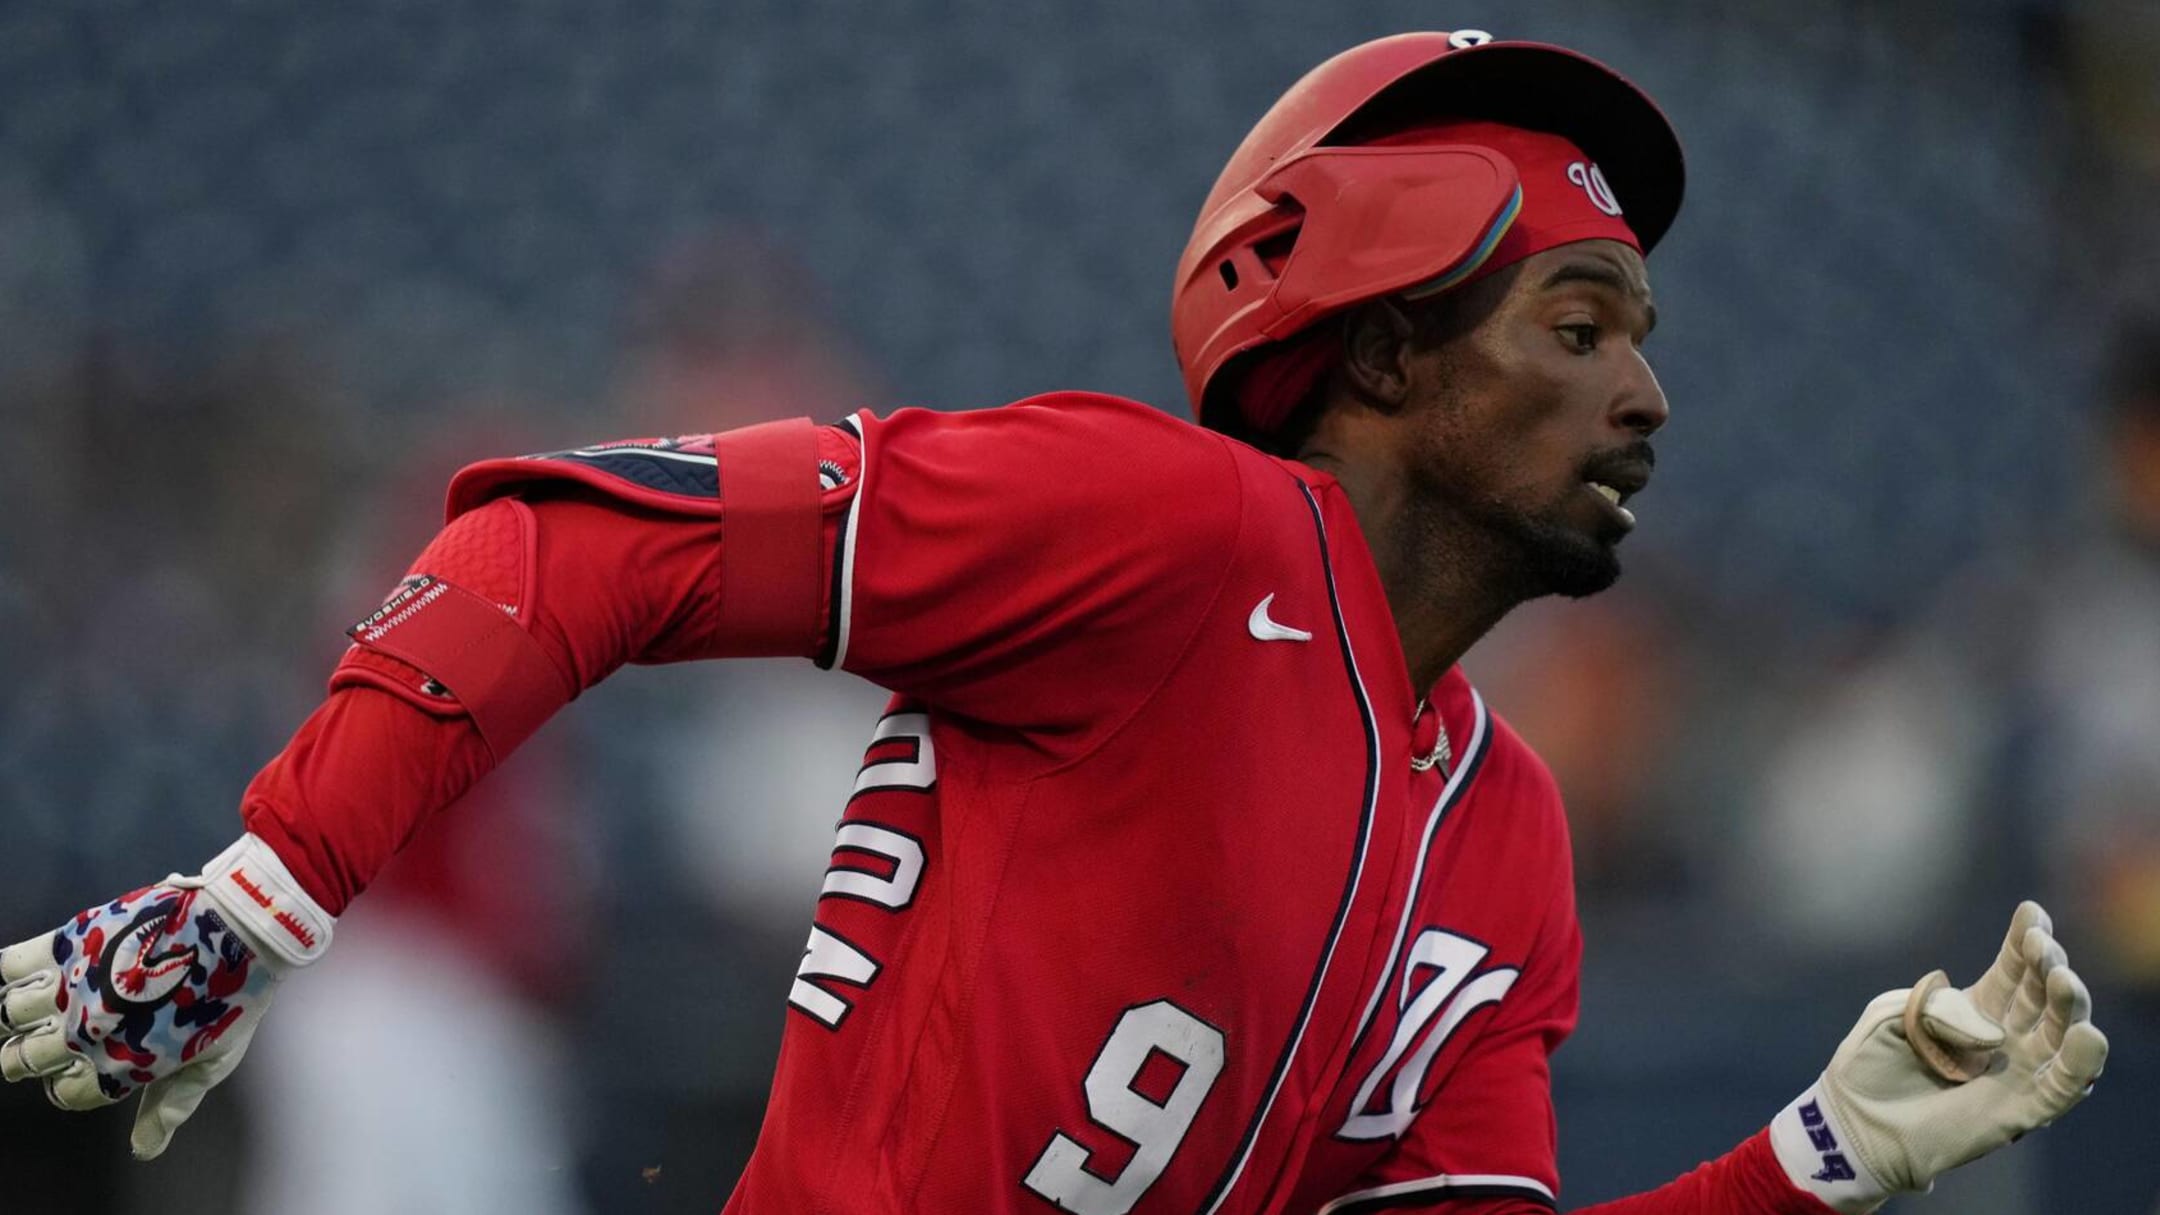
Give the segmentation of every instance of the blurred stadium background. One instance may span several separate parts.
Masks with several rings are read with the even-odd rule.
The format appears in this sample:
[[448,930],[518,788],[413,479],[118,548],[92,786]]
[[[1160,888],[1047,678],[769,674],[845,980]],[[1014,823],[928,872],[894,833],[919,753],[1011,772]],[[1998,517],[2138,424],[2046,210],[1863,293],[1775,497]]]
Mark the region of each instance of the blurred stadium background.
[[[904,403],[971,409],[1062,386],[1122,392],[1185,413],[1165,331],[1170,272],[1200,198],[1245,127],[1305,68],[1341,47],[1400,28],[1471,27],[1562,42],[1615,63],[1663,101],[1689,147],[1689,207],[1651,267],[1665,321],[1651,349],[1676,410],[1621,588],[1592,602],[1524,611],[1472,657],[1487,694],[1554,762],[1575,815],[1588,949],[1583,1025],[1558,1066],[1565,1197],[1577,1205],[1655,1184],[1747,1135],[1813,1076],[1866,997],[1940,964],[1967,979],[1989,958],[2016,897],[2042,896],[2091,984],[2116,1053],[2101,1091],[2065,1124],[1897,1209],[1991,1215],[2152,1213],[2160,1196],[2160,383],[2160,10],[2146,0],[1458,5],[1209,0],[280,4],[3,0],[0,37],[0,940],[26,937],[94,899],[210,856],[233,836],[235,795],[313,702],[343,639],[431,532],[448,473],[482,456]],[[26,1212],[712,1212],[750,1147],[830,829],[878,701],[873,690],[784,665],[627,672],[589,695],[429,837],[341,926],[339,956],[289,989],[250,1062],[157,1164],[126,1162],[127,1111],[61,1118],[33,1088],[0,1091],[6,1208]]]

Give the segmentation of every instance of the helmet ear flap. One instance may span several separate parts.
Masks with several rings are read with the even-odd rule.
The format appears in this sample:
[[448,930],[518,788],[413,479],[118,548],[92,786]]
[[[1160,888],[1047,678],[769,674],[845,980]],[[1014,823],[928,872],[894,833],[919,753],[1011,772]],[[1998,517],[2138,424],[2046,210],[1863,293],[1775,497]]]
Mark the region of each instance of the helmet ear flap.
[[1256,192],[1271,204],[1302,203],[1303,222],[1273,290],[1276,318],[1265,336],[1276,340],[1306,327],[1321,316],[1366,299],[1413,289],[1442,290],[1470,275],[1486,260],[1521,208],[1521,188],[1515,165],[1499,152],[1472,144],[1435,146],[1315,148],[1283,162],[1258,183]]

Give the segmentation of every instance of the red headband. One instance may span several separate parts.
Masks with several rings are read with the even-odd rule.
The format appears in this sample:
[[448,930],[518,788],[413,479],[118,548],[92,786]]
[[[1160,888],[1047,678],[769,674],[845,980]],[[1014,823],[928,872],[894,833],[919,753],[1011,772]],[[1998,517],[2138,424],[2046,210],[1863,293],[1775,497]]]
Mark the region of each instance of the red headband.
[[[1621,214],[1618,201],[1599,168],[1576,145],[1561,136],[1485,121],[1447,121],[1426,124],[1367,142],[1366,146],[1471,144],[1499,152],[1515,165],[1523,189],[1521,210],[1483,263],[1468,275],[1442,290],[1452,290],[1556,246],[1592,239],[1613,239],[1641,251],[1641,244]],[[1245,419],[1264,433],[1279,428],[1334,362],[1339,346],[1318,329],[1291,338],[1256,362],[1239,385],[1238,394]],[[1421,292],[1413,289],[1402,294],[1417,299]]]

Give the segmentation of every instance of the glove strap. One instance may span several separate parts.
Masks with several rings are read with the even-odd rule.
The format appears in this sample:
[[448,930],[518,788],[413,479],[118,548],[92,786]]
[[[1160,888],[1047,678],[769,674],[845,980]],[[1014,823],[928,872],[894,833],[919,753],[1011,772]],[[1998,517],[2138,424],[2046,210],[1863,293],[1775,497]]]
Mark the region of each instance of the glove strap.
[[1867,1168],[1847,1130],[1837,1125],[1817,1083],[1801,1094],[1773,1119],[1769,1128],[1774,1153],[1795,1186],[1837,1211],[1852,1215],[1873,1211],[1890,1196],[1887,1190]]
[[248,942],[290,967],[306,966],[321,956],[330,944],[335,922],[304,890],[269,845],[250,832],[206,865],[199,879],[185,880],[188,885],[197,883]]

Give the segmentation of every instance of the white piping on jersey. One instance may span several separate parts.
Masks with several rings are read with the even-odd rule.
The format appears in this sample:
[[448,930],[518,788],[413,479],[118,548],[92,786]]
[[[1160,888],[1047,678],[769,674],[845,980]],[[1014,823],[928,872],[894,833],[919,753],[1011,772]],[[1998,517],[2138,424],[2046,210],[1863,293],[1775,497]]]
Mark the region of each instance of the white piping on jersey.
[[1236,1162],[1203,1215],[1216,1215],[1235,1189],[1266,1127],[1273,1105],[1293,1068],[1293,1064],[1325,984],[1343,932],[1363,883],[1381,785],[1380,772],[1384,766],[1376,718],[1359,668],[1338,595],[1324,520],[1316,498],[1301,480],[1297,485],[1305,498],[1321,540],[1323,569],[1328,581],[1330,606],[1340,643],[1353,680],[1367,736],[1368,756],[1368,783],[1361,818],[1362,826],[1359,851],[1345,900],[1332,931],[1315,982],[1275,1077]]
[[1353,1042],[1361,1038],[1371,1022],[1383,995],[1387,991],[1416,906],[1425,866],[1434,837],[1446,811],[1462,792],[1461,787],[1471,773],[1483,765],[1470,762],[1481,751],[1489,728],[1488,711],[1474,687],[1471,691],[1473,710],[1473,731],[1462,759],[1445,785],[1430,814],[1422,836],[1397,931],[1371,997],[1359,1020]]
[[681,462],[706,466],[716,466],[716,457],[635,447],[608,447],[602,446],[576,449],[563,454],[571,457],[592,458],[627,455]]
[[1314,1215],[1330,1215],[1359,1202],[1399,1198],[1404,1196],[1470,1188],[1511,1189],[1539,1196],[1549,1203],[1557,1202],[1554,1192],[1537,1180],[1520,1176],[1496,1174],[1440,1174],[1435,1176],[1380,1186],[1341,1196],[1321,1206]]
[[833,669],[844,669],[850,637],[856,540],[858,527],[865,504],[870,454],[868,450],[867,425],[856,420],[866,410],[842,420],[841,425],[853,431],[859,443],[859,468],[853,501],[849,510],[842,545],[839,600],[834,609],[834,625],[836,637],[831,665]]

